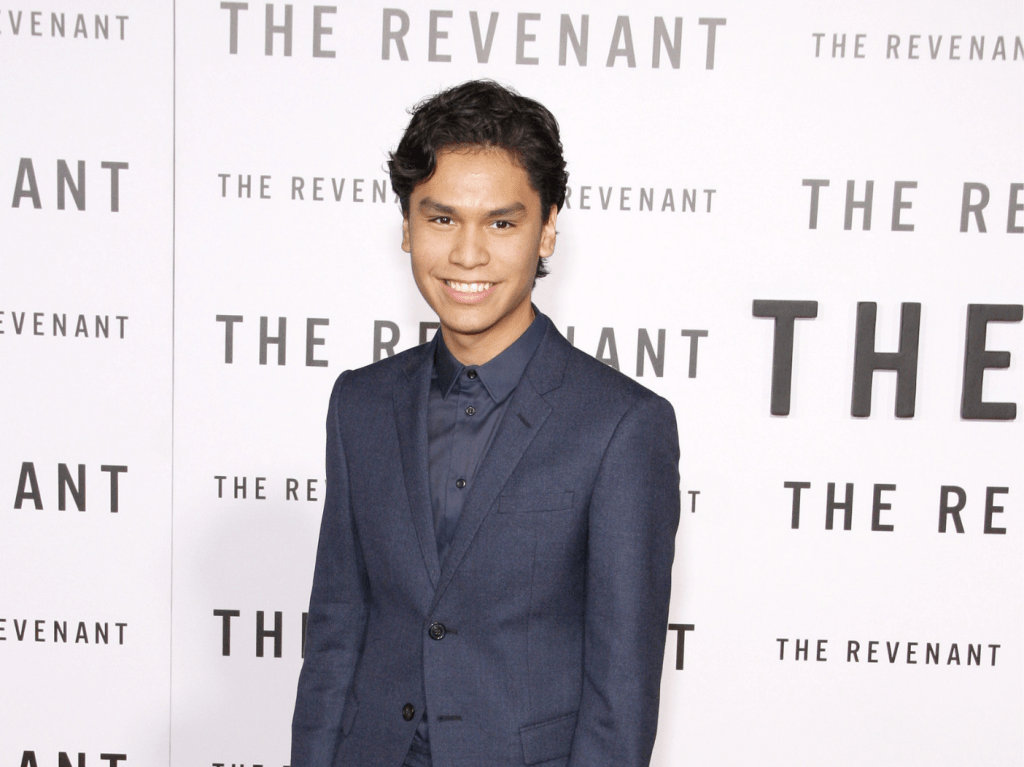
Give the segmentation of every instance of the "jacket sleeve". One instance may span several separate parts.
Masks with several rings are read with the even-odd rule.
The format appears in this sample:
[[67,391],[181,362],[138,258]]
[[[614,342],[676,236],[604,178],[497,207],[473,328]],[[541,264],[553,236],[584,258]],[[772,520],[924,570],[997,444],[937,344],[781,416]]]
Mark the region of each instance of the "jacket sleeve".
[[666,400],[652,395],[636,401],[619,421],[602,459],[589,508],[583,681],[582,696],[569,763],[570,767],[637,767],[649,765],[656,732],[671,582],[671,573],[680,506],[679,473],[679,448],[674,411]]
[[339,402],[345,374],[334,385],[327,420],[326,459],[326,492],[307,622],[304,660],[300,675],[292,726],[291,767],[331,767],[341,731],[344,708],[362,647],[367,619],[369,594],[368,581],[350,501],[347,464],[340,429]]

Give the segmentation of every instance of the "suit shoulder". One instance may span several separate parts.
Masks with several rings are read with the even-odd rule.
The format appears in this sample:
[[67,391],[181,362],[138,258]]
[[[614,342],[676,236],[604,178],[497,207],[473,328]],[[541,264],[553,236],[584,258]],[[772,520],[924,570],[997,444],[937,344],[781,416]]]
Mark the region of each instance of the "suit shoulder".
[[619,402],[627,408],[638,401],[660,401],[668,404],[667,400],[614,368],[586,353],[566,343],[569,348],[566,375],[567,382],[584,390],[581,396],[591,399],[599,399]]
[[362,367],[342,372],[335,381],[332,398],[347,397],[356,397],[363,401],[376,396],[385,395],[390,399],[397,381],[404,380],[427,360],[432,346],[429,342],[398,353]]

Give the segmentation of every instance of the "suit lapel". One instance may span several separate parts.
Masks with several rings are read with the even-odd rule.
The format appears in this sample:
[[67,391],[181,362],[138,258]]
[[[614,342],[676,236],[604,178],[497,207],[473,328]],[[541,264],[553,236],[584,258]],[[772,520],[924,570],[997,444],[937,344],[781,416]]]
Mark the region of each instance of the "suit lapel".
[[406,377],[396,389],[394,402],[403,471],[410,510],[426,568],[433,586],[437,587],[440,577],[440,569],[429,484],[427,411],[433,361],[433,344],[429,344],[422,356],[412,358],[405,370]]
[[550,324],[547,333],[514,393],[493,441],[479,468],[457,524],[441,573],[434,600],[435,606],[466,554],[482,523],[494,505],[502,489],[551,412],[551,407],[541,395],[560,384],[567,356],[567,343]]

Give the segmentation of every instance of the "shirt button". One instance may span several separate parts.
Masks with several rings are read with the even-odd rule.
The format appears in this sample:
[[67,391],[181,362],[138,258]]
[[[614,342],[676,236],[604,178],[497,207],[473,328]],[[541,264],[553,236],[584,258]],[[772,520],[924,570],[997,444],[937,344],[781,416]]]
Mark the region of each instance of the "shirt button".
[[444,638],[446,632],[446,628],[442,623],[436,622],[431,624],[428,630],[428,633],[431,639],[438,641]]
[[475,407],[471,406],[468,406],[465,411],[467,415],[468,416],[472,416],[474,415],[476,411]]
[[467,484],[465,479],[461,478],[460,478],[456,480],[455,484],[458,489],[463,489],[466,485]]
[[478,374],[476,370],[469,370],[467,373],[467,377],[470,379],[476,379]]
[[415,707],[410,703],[408,703],[403,706],[402,713],[403,719],[406,721],[410,721],[414,718],[415,714]]

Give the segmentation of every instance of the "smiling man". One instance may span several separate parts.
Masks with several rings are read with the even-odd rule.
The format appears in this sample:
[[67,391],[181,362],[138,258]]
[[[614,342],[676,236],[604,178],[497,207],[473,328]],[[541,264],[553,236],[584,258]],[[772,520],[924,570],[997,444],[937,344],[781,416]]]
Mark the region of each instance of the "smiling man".
[[388,168],[403,212],[403,249],[409,253],[416,285],[439,319],[440,329],[431,342],[339,377],[332,394],[327,424],[327,487],[293,727],[291,767],[506,767],[526,765],[597,767],[648,765],[655,737],[679,499],[678,442],[670,403],[571,346],[531,303],[532,290],[554,249],[567,178],[557,123],[547,108],[490,81],[473,81],[445,91],[418,105]]

